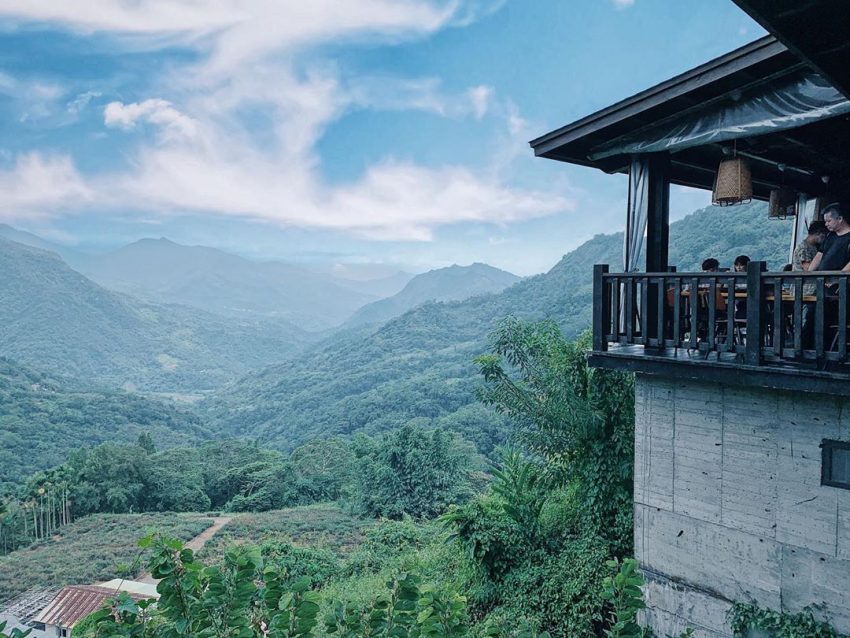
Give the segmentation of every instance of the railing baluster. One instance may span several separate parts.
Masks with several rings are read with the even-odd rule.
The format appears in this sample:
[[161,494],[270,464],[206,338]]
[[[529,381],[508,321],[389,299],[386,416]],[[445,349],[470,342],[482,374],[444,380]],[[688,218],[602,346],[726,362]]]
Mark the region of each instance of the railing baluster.
[[690,330],[689,349],[696,349],[697,345],[698,320],[699,298],[699,291],[697,278],[692,278],[688,297],[689,305]]
[[638,280],[640,287],[640,314],[638,318],[641,340],[644,345],[648,345],[649,329],[648,300],[649,292],[648,277],[642,277]]
[[725,351],[735,351],[735,335],[734,322],[735,314],[736,292],[735,279],[730,277],[726,283],[726,330]]
[[656,344],[659,348],[664,347],[665,333],[665,319],[666,315],[665,311],[666,297],[666,278],[662,276],[656,285],[657,289],[656,297],[657,301],[657,321]]
[[783,287],[783,280],[781,276],[777,276],[774,280],[773,291],[774,298],[773,327],[773,347],[774,355],[778,358],[782,358],[782,350],[784,338],[783,305],[782,293]]
[[819,275],[816,280],[816,296],[814,333],[815,337],[815,355],[817,359],[821,359],[824,355],[824,330],[825,314],[824,277]]
[[614,341],[618,342],[623,330],[621,323],[624,314],[621,311],[621,292],[622,282],[620,278],[616,277],[613,281],[611,290],[612,298],[612,313],[613,333]]
[[673,335],[674,347],[680,347],[681,343],[681,315],[682,311],[681,292],[681,278],[677,276],[674,280],[673,297]]
[[846,361],[847,351],[847,279],[843,275],[839,280],[838,318],[837,322],[838,354],[838,360],[842,362]]
[[708,293],[708,314],[707,337],[707,344],[709,351],[715,350],[715,334],[717,290],[717,278],[712,276],[709,280]]
[[625,279],[626,291],[626,300],[625,321],[626,337],[627,343],[632,344],[634,335],[634,316],[635,312],[634,305],[634,279],[630,278]]
[[793,315],[794,357],[802,357],[803,353],[803,344],[802,339],[803,333],[802,308],[803,284],[805,280],[801,277],[796,277],[794,284],[794,300]]

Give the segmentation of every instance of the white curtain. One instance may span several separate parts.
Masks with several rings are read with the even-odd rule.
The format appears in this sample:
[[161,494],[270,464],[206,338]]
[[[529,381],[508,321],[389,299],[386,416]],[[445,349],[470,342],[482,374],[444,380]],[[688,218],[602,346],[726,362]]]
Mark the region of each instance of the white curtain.
[[648,192],[648,180],[649,176],[648,163],[644,156],[635,156],[630,164],[626,228],[624,233],[623,268],[624,272],[633,272],[641,269],[641,260],[644,248],[647,224]]

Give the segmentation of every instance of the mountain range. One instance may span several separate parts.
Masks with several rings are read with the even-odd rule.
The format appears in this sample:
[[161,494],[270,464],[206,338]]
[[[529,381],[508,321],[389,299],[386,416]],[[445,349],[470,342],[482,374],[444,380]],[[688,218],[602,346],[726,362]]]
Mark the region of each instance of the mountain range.
[[[488,334],[508,315],[531,320],[552,319],[571,338],[590,327],[591,268],[594,263],[609,263],[615,271],[622,258],[622,234],[598,235],[566,255],[549,272],[510,283],[514,276],[482,265],[427,272],[407,285],[420,296],[404,294],[400,298],[416,305],[399,316],[377,323],[350,323],[316,343],[320,335],[308,333],[279,318],[238,319],[185,306],[148,302],[102,288],[68,266],[57,254],[0,239],[0,353],[53,376],[66,375],[108,388],[135,387],[146,391],[202,393],[207,397],[192,408],[203,428],[217,436],[247,436],[284,450],[320,437],[388,431],[410,421],[457,430],[488,454],[506,435],[508,423],[476,402],[478,375],[472,359],[488,349]],[[779,268],[788,258],[790,222],[768,221],[763,203],[735,207],[702,209],[671,225],[670,259],[681,271],[697,269],[705,256],[717,257],[725,267],[741,252]],[[503,290],[455,301],[417,301],[451,294],[452,288],[433,287],[447,272],[481,274],[493,275]],[[16,397],[0,403],[0,419],[27,398],[26,384],[18,384]],[[56,437],[55,445],[65,450],[66,439]],[[400,312],[407,306],[398,302],[393,311]]]
[[180,245],[165,238],[140,240],[114,250],[95,254],[86,253],[55,244],[5,225],[0,225],[0,237],[57,253],[71,267],[103,287],[154,303],[181,304],[224,316],[246,319],[273,318],[285,320],[305,330],[322,331],[341,324],[363,305],[397,293],[413,276],[397,270],[375,278],[345,278],[278,261],[254,261],[210,247]]
[[[485,453],[498,429],[494,415],[476,403],[478,376],[472,358],[487,351],[489,333],[508,315],[530,320],[554,320],[568,338],[574,338],[591,325],[592,264],[608,263],[613,271],[621,268],[623,234],[597,235],[567,255],[547,273],[522,280],[499,293],[477,296],[463,301],[424,304],[371,330],[361,331],[314,348],[285,365],[272,366],[251,374],[209,397],[199,408],[212,427],[222,432],[256,437],[285,450],[314,438],[359,432],[375,433],[397,427],[411,420],[448,427],[475,441]],[[736,255],[746,253],[753,258],[766,260],[776,270],[789,259],[790,222],[768,220],[765,205],[757,203],[727,208],[709,207],[698,211],[671,225],[670,262],[683,271],[695,271],[705,257],[717,257],[723,266],[731,266]]]

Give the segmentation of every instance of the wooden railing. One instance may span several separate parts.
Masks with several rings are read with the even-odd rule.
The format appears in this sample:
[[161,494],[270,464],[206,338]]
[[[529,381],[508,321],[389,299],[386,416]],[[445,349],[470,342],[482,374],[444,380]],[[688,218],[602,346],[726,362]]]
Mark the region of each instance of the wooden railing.
[[680,349],[693,353],[714,354],[720,359],[753,365],[777,363],[832,362],[848,363],[848,278],[850,274],[834,272],[766,272],[764,262],[750,262],[746,272],[678,273],[610,273],[606,265],[594,266],[593,350],[602,353],[614,345],[643,347],[647,354]]

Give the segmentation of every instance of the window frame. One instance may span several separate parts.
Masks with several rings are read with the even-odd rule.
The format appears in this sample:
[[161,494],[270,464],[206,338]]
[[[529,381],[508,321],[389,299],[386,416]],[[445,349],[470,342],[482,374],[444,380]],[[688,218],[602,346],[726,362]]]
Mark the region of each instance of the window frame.
[[828,439],[824,439],[821,444],[822,454],[822,468],[821,485],[826,486],[850,490],[850,482],[835,481],[831,479],[832,469],[832,450],[846,450],[850,451],[850,441],[844,441]]

